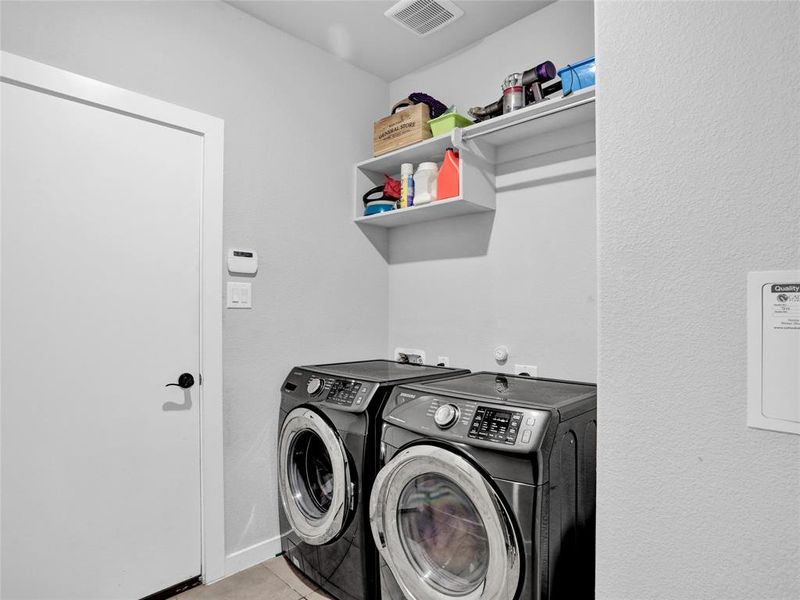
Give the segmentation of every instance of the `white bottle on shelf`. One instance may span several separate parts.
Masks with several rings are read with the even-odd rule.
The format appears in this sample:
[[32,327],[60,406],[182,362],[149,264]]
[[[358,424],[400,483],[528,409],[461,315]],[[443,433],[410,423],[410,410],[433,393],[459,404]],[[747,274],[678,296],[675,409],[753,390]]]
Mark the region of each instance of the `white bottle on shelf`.
[[414,205],[421,205],[429,203],[437,199],[437,189],[438,167],[437,163],[433,162],[422,162],[419,166],[414,177]]

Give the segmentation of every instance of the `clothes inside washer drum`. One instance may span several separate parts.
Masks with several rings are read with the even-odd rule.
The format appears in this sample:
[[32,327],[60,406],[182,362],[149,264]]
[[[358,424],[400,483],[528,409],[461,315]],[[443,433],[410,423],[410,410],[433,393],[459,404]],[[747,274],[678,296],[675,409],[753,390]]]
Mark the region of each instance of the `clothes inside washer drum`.
[[332,502],[334,481],[330,457],[323,442],[314,432],[307,430],[298,434],[293,443],[291,454],[290,476],[291,486],[298,500],[298,505],[305,514],[312,518],[319,518],[327,512]]
[[400,535],[406,554],[419,574],[440,592],[450,595],[464,595],[477,588],[483,581],[487,573],[489,561],[489,547],[485,526],[475,506],[455,482],[439,474],[429,473],[420,476],[408,483],[400,495],[398,510],[398,520]]

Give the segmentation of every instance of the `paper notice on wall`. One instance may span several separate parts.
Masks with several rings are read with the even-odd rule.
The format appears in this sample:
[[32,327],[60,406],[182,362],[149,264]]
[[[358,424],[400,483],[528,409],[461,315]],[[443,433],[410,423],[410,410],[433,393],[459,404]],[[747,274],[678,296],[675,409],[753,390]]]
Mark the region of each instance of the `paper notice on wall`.
[[771,320],[769,327],[774,330],[794,329],[800,329],[800,283],[764,285],[763,289],[763,300],[765,305],[769,305],[770,309],[768,313]]
[[749,396],[748,423],[753,426],[800,433],[800,271],[783,271],[750,273],[748,288],[749,352]]
[[762,403],[765,416],[773,418],[800,421],[800,277],[794,282],[765,284],[762,289],[763,377],[762,385],[763,393]]

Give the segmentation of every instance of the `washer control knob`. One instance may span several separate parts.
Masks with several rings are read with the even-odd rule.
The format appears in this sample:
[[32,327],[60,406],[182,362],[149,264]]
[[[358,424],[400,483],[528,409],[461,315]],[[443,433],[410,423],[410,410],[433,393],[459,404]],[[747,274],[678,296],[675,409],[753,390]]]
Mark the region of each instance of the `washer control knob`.
[[311,377],[307,384],[307,390],[308,394],[314,396],[318,394],[323,390],[324,384],[323,380],[317,377]]
[[445,404],[438,407],[434,415],[434,421],[439,428],[446,429],[454,425],[458,419],[459,415],[459,408],[452,404]]

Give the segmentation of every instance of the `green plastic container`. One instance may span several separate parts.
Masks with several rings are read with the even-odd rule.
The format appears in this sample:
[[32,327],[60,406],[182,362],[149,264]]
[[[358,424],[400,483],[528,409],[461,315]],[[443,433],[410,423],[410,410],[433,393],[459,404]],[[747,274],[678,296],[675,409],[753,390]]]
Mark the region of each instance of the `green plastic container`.
[[431,127],[432,133],[434,137],[447,133],[458,127],[464,127],[474,124],[471,120],[457,113],[453,112],[442,115],[434,119],[428,121]]

